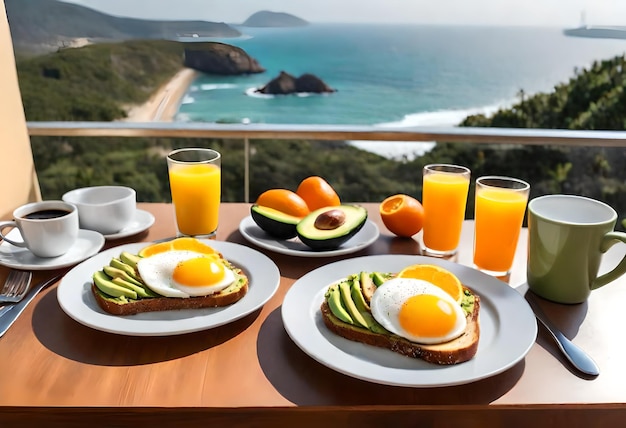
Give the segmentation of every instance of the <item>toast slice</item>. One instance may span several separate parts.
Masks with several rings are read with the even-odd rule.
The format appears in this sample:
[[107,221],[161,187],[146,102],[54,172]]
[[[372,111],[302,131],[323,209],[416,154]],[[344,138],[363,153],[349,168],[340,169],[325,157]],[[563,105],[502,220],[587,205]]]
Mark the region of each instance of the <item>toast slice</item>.
[[462,335],[448,342],[430,345],[415,343],[385,330],[373,331],[367,328],[345,322],[337,317],[332,311],[326,298],[320,307],[323,321],[327,328],[334,333],[349,340],[387,349],[408,357],[421,359],[430,363],[441,365],[451,365],[465,362],[473,358],[477,352],[480,334],[479,314],[480,306],[480,298],[464,286],[465,299],[470,301],[466,315],[467,326]]
[[[114,291],[98,285],[103,285],[100,280],[96,281],[95,276],[91,286],[91,291],[99,307],[109,314],[121,316],[130,315],[146,312],[192,309],[227,306],[235,303],[245,296],[249,287],[249,279],[242,270],[234,266],[220,255],[225,265],[231,268],[235,275],[235,281],[226,288],[212,295],[183,298],[167,297],[155,294],[144,284],[132,263],[128,262],[124,269],[135,280],[135,284],[146,289],[142,296],[130,297],[126,295],[111,295],[104,291]],[[122,259],[126,261],[138,256],[132,256],[122,254]],[[120,259],[115,259],[116,265],[119,269]],[[98,272],[99,276],[105,272]]]
[[153,297],[137,299],[122,299],[105,294],[92,283],[91,289],[99,307],[108,313],[121,316],[128,315],[134,315],[140,313],[147,312],[202,308],[227,306],[236,302],[242,298],[248,291],[248,282],[246,277],[246,281],[211,295],[187,298]]

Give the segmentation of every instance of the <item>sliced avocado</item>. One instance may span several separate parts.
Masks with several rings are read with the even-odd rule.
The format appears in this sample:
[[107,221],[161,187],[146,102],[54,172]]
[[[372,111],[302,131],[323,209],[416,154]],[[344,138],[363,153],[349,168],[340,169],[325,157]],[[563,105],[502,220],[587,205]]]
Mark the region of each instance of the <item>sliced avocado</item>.
[[346,281],[342,281],[338,286],[342,301],[347,311],[356,324],[366,328],[369,326],[367,322],[359,311],[355,303],[352,299],[350,288],[351,288],[350,283]]
[[129,288],[123,287],[112,282],[104,272],[105,271],[98,271],[93,274],[94,283],[99,290],[108,295],[114,297],[118,297],[122,296],[129,297],[133,299],[137,299],[137,293]]
[[124,262],[117,258],[112,258],[109,264],[110,266],[124,271],[130,275],[131,276],[137,275],[136,274],[134,268],[124,263]]
[[368,312],[370,309],[368,303],[367,303],[361,290],[361,282],[357,279],[352,279],[350,290],[352,299],[354,302],[359,312]]
[[377,287],[381,285],[391,277],[391,275],[389,274],[378,272],[373,272],[371,277],[374,283]]
[[127,265],[131,266],[134,269],[136,269],[137,263],[141,258],[140,256],[125,251],[121,251],[120,257],[121,261]]
[[354,324],[353,320],[346,310],[342,303],[341,296],[337,284],[330,286],[325,295],[327,301],[330,309],[333,314],[340,320],[350,324]]
[[126,281],[134,284],[141,287],[144,285],[133,276],[129,275],[127,271],[115,267],[108,265],[110,266],[104,266],[103,270],[111,279],[119,277]]
[[114,284],[118,285],[118,286],[127,288],[135,292],[137,296],[144,297],[153,297],[154,295],[148,292],[141,286],[139,286],[120,277],[115,277],[110,281]]
[[275,209],[255,204],[251,206],[251,216],[255,223],[263,230],[270,235],[279,239],[289,239],[297,236],[296,227],[302,218],[283,213]]
[[366,221],[368,214],[366,209],[360,206],[343,204],[343,205],[321,208],[310,213],[299,222],[296,227],[296,231],[299,238],[306,245],[315,250],[329,250],[336,249],[352,237],[362,228]]
[[362,313],[362,315],[368,325],[367,328],[371,331],[375,333],[385,334],[389,334],[391,333],[382,326],[382,325],[377,322],[370,312],[366,312]]

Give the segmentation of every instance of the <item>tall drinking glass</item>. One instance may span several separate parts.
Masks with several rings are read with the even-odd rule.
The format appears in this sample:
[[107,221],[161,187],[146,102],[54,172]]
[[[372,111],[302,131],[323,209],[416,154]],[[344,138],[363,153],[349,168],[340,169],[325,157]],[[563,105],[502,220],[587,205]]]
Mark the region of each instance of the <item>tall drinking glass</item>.
[[423,173],[423,184],[422,203],[424,210],[423,239],[423,254],[428,256],[447,257],[454,255],[459,244],[462,224],[464,219],[470,178],[470,170],[462,166],[443,164],[432,164],[424,166]]
[[474,265],[482,271],[495,276],[505,276],[510,273],[528,200],[530,185],[524,181],[515,178],[492,176],[487,176],[476,179],[475,209]]
[[172,151],[167,155],[167,161],[172,201],[174,206],[178,231],[178,236],[190,236],[213,239],[217,233],[221,192],[221,154],[214,150],[202,148],[186,148]]

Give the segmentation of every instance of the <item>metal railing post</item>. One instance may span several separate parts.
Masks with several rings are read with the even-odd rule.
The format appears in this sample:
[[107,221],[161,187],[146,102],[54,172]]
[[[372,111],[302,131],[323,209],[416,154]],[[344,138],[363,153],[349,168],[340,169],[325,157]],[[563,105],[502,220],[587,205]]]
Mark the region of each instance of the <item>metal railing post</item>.
[[250,150],[249,139],[247,136],[244,140],[244,201],[249,204],[249,172]]

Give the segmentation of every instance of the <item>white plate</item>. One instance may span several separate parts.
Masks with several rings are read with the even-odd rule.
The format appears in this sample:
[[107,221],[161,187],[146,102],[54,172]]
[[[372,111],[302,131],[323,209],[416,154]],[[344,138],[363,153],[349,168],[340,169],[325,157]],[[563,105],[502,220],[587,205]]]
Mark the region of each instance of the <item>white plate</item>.
[[[340,261],[323,266],[303,276],[287,292],[282,307],[283,322],[288,335],[307,354],[319,362],[341,373],[360,379],[381,384],[409,387],[439,387],[468,383],[495,375],[513,366],[525,356],[535,341],[537,333],[537,325],[532,311],[524,298],[507,284],[474,269],[444,260],[419,256],[399,255],[380,255],[359,257]],[[372,271],[397,272],[409,265],[418,263],[438,264],[456,274],[465,285],[474,290],[481,299],[480,314],[480,336],[478,350],[474,358],[464,363],[448,366],[440,366],[400,355],[389,350],[347,340],[329,331],[324,324],[320,310],[326,289],[331,283],[349,275],[363,270]]]
[[120,231],[116,233],[103,235],[105,238],[109,240],[119,239],[137,234],[146,230],[153,225],[155,221],[155,217],[149,212],[142,210],[137,209],[133,218],[129,224]]
[[287,240],[274,238],[261,229],[254,221],[251,216],[248,216],[241,221],[239,228],[240,233],[250,242],[262,248],[274,251],[282,254],[299,256],[304,257],[328,257],[353,253],[365,248],[373,243],[379,237],[379,230],[376,224],[368,220],[363,226],[361,230],[337,249],[324,251],[316,251],[307,246],[297,238]]
[[[60,256],[51,258],[41,258],[34,255],[27,249],[15,246],[6,242],[0,243],[0,264],[9,267],[17,269],[38,271],[39,270],[54,270],[74,265],[81,262],[97,253],[103,246],[105,242],[103,235],[97,232],[89,230],[81,229],[73,246],[64,254]],[[20,233],[17,229],[13,229],[7,236],[17,241],[22,241]]]
[[112,257],[116,257],[123,251],[135,253],[150,243],[138,243],[119,246],[107,250],[73,268],[63,278],[57,289],[57,298],[62,309],[72,318],[82,324],[98,330],[130,336],[164,336],[181,334],[214,328],[231,322],[246,316],[264,305],[277,291],[280,279],[278,267],[265,255],[248,247],[228,242],[208,241],[206,243],[222,253],[224,257],[243,270],[249,279],[249,289],[246,295],[236,303],[226,307],[150,312],[127,316],[117,316],[106,313],[98,305],[90,290],[92,275],[110,262]]

